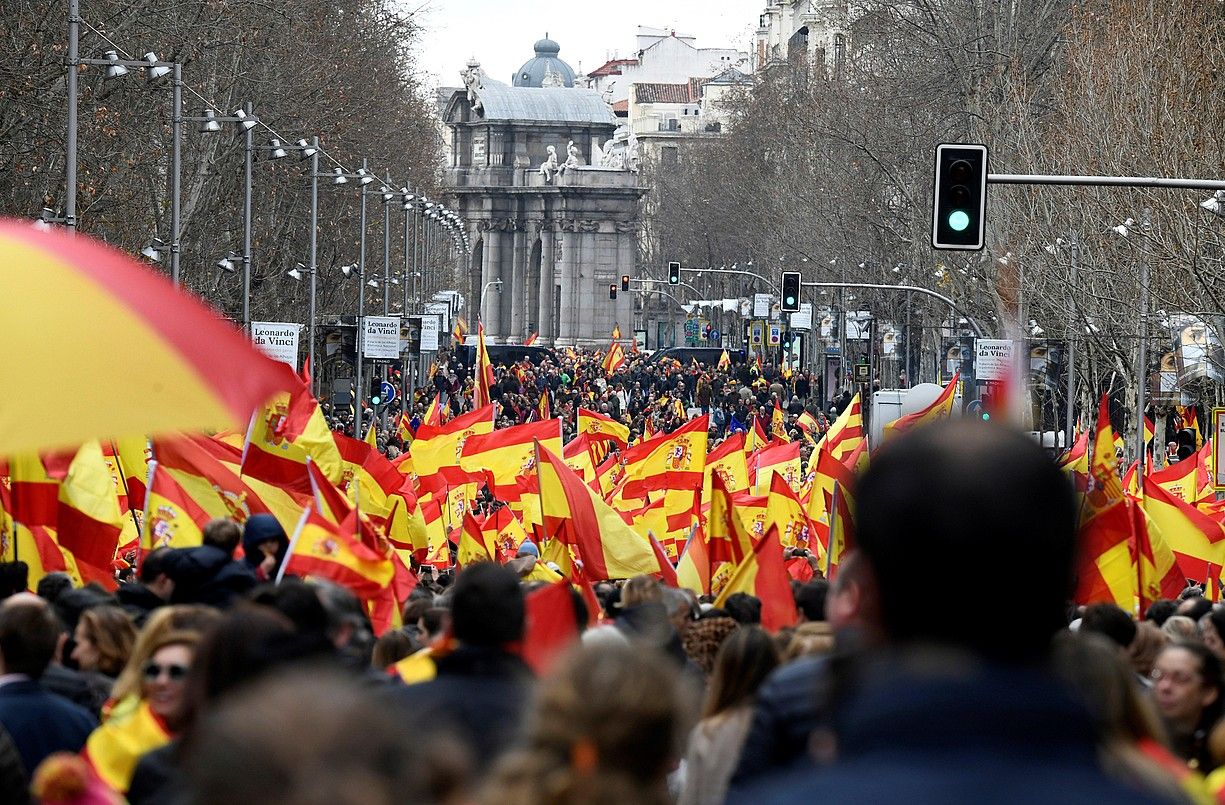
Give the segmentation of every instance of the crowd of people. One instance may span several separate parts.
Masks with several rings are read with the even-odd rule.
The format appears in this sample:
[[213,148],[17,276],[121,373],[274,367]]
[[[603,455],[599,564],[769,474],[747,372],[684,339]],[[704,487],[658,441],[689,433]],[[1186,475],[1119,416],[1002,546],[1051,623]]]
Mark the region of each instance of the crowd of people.
[[[851,402],[853,394],[847,389],[824,395],[820,379],[804,371],[788,373],[772,362],[736,362],[722,368],[692,359],[687,366],[674,358],[652,361],[643,353],[630,353],[625,364],[610,375],[603,369],[600,351],[567,351],[556,353],[555,358],[494,365],[495,381],[490,394],[499,407],[498,427],[522,424],[540,417],[543,409],[562,420],[566,439],[572,437],[576,412],[581,406],[626,424],[633,442],[647,434],[670,432],[684,423],[693,412],[709,414],[711,438],[717,441],[733,431],[751,429],[756,421],[769,434],[776,405],[784,413],[788,435],[796,441],[805,438],[800,416],[807,413],[814,423],[808,428],[815,440]],[[473,397],[474,373],[458,352],[442,351],[432,366],[426,383],[413,391],[407,410],[410,430],[416,431],[434,400],[440,398],[452,416],[470,409]],[[403,444],[390,415],[380,429],[380,444],[400,450]],[[333,428],[351,430],[352,412],[329,408]],[[365,421],[369,423],[374,413],[367,408]]]
[[0,802],[232,803],[236,802],[639,803],[964,801],[1117,802],[1225,801],[1224,611],[1191,587],[1180,601],[1159,601],[1138,617],[1114,606],[1068,607],[1076,547],[1077,499],[1065,476],[1030,439],[1001,427],[962,421],[915,429],[880,451],[856,486],[856,542],[833,578],[792,585],[798,625],[771,633],[761,628],[761,601],[742,592],[715,603],[647,576],[595,584],[594,601],[567,587],[549,615],[573,639],[544,664],[528,650],[540,583],[523,579],[516,565],[485,562],[421,578],[403,609],[403,626],[375,638],[366,611],[349,590],[322,581],[269,577],[285,535],[264,518],[212,523],[201,547],[153,550],[115,594],[49,574],[29,593],[16,567],[5,568],[6,596],[0,603]]

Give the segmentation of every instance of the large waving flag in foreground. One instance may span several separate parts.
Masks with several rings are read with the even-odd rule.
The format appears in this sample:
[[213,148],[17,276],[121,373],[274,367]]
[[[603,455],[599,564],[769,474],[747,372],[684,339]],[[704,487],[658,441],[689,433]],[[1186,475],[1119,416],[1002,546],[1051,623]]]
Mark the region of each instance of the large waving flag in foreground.
[[[0,229],[0,377],[21,380],[6,391],[0,410],[0,441],[7,456],[55,448],[73,448],[95,437],[144,435],[239,426],[271,395],[286,387],[280,365],[257,350],[242,333],[194,297],[173,287],[168,279],[121,252],[83,235],[33,229],[27,222],[2,221]],[[61,388],[68,377],[74,389],[57,400],[53,417],[47,414],[45,389]],[[116,348],[123,350],[122,369],[116,365]]]
[[479,408],[486,406],[492,403],[491,389],[495,381],[494,374],[487,348],[483,324],[478,324],[477,353],[474,394],[474,407]]
[[565,543],[575,547],[583,564],[586,577],[591,580],[622,579],[644,574],[662,573],[661,563],[650,543],[630,527],[613,508],[606,503],[553,453],[540,446],[537,460],[541,505],[547,534],[555,534]]

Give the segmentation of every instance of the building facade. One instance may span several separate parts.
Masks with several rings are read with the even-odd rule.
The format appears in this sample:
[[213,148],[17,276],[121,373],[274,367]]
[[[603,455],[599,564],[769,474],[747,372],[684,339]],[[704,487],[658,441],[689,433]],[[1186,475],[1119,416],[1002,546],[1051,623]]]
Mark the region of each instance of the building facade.
[[814,66],[821,66],[832,76],[841,76],[851,45],[852,24],[857,13],[850,0],[770,0],[760,15],[755,40],[755,56],[757,69],[766,68],[772,63],[804,58]]
[[[515,73],[517,87],[491,79],[472,61],[464,73],[464,88],[455,90],[442,113],[450,134],[449,190],[469,230],[472,249],[461,290],[478,310],[490,343],[520,343],[536,332],[542,345],[607,345],[613,326],[619,324],[628,337],[633,313],[632,293],[621,292],[621,276],[637,277],[639,199],[642,194],[633,164],[636,158],[625,139],[613,137],[619,123],[603,97],[590,89],[564,86],[564,71],[547,60],[556,59],[557,45],[546,39],[536,43],[536,57]],[[610,299],[610,286],[617,286],[617,299]]]

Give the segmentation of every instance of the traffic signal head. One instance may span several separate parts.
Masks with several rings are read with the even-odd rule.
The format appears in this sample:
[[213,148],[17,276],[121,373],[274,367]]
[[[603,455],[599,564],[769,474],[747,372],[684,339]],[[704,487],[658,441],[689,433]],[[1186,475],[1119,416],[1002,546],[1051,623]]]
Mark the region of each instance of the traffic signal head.
[[799,312],[800,308],[801,272],[782,272],[781,311],[792,313]]
[[982,250],[985,238],[985,209],[988,167],[988,151],[985,145],[942,144],[937,147],[935,167],[932,230],[932,246],[938,249]]
[[621,291],[630,291],[629,285],[630,279],[629,275],[621,275]]
[[381,389],[381,381],[376,377],[371,378],[369,390],[369,401],[372,406],[376,406],[382,404]]
[[678,285],[680,281],[681,266],[680,262],[673,261],[668,263],[668,269],[669,273],[668,282],[672,285]]
[[609,289],[610,296],[610,300],[617,300],[617,284],[610,284]]

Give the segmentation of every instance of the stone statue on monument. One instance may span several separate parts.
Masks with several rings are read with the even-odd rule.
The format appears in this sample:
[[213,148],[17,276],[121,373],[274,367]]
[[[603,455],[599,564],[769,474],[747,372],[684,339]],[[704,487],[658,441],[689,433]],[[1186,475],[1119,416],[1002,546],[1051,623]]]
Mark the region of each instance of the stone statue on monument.
[[477,91],[483,88],[481,71],[479,63],[474,57],[467,62],[467,69],[460,71],[461,77],[467,92],[467,98],[471,105],[473,110],[482,112],[483,106]]
[[553,145],[549,145],[546,150],[548,155],[546,159],[539,168],[539,172],[543,176],[546,183],[553,183],[555,176],[562,171],[558,161],[556,149]]

